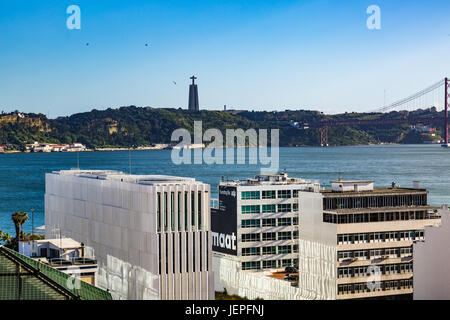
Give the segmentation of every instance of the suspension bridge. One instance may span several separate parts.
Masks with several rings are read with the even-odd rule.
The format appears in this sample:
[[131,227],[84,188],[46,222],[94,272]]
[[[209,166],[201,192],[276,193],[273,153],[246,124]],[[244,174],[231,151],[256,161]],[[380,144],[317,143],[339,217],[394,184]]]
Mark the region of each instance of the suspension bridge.
[[443,126],[443,147],[449,147],[448,113],[450,81],[448,77],[412,95],[388,105],[382,107],[375,110],[374,113],[387,113],[393,111],[414,111],[420,109],[425,109],[436,108],[436,110],[444,110],[443,117],[440,112],[436,112],[435,115],[429,115],[425,117],[421,117],[407,116],[402,118],[388,119],[356,120],[329,121],[325,120],[316,122],[300,123],[298,127],[300,129],[318,128],[320,131],[320,144],[325,147],[328,146],[328,128],[333,127],[375,125],[400,124],[406,124],[415,125],[419,124],[426,125],[437,124]]

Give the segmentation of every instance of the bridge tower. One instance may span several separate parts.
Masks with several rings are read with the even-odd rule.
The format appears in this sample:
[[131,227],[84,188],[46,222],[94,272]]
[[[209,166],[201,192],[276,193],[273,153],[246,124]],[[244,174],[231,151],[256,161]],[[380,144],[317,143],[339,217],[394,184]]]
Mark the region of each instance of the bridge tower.
[[328,127],[326,126],[324,126],[320,128],[321,142],[321,146],[323,147],[327,147],[329,146],[328,141]]
[[448,115],[449,95],[449,91],[450,83],[448,78],[445,78],[445,97],[444,101],[445,107],[444,128],[444,144],[441,146],[445,147],[449,147],[449,132],[448,125],[449,127],[448,119]]

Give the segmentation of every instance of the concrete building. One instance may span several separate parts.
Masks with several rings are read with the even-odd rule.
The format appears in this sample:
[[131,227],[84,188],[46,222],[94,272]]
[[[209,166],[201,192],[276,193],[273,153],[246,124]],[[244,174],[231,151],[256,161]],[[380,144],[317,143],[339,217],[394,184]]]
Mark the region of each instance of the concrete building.
[[437,207],[427,205],[427,190],[421,188],[419,183],[415,182],[413,188],[399,188],[393,184],[392,188],[373,188],[373,181],[345,181],[341,180],[332,182],[332,189],[321,191],[323,211],[319,216],[314,210],[301,210],[299,222],[301,229],[299,243],[300,260],[299,265],[299,285],[313,294],[317,294],[317,298],[346,299],[371,298],[412,298],[413,291],[413,242],[424,240],[424,229],[428,226],[438,226],[441,222]]
[[413,260],[414,274],[414,300],[450,300],[450,274],[448,270],[450,263],[450,212],[446,204],[440,210],[442,223],[440,228],[425,227],[426,241],[414,243],[413,248],[414,262]]
[[[298,265],[299,255],[298,246],[299,224],[299,207],[307,199],[320,197],[320,188],[319,184],[298,178],[289,178],[286,172],[278,175],[260,175],[253,179],[248,179],[244,181],[222,181],[219,186],[219,207],[211,210],[213,261],[217,291],[226,288],[229,292],[257,298],[251,291],[257,291],[260,297],[265,299],[278,298],[291,299],[295,296],[299,297],[303,295],[297,291],[289,293],[290,283],[265,280],[266,284],[262,288],[250,287],[255,283],[255,279],[270,276],[274,271]],[[251,275],[257,271],[259,275]],[[320,208],[321,202],[319,198],[318,203]]]
[[213,278],[211,267],[210,216],[210,186],[191,178],[151,175],[146,176],[128,175],[117,171],[72,170],[54,172],[46,175],[45,213],[46,227],[46,236],[51,238],[59,234],[84,243],[89,254],[99,262],[98,287],[109,290],[115,299],[177,299],[214,299]]
[[195,111],[199,111],[199,104],[198,87],[196,83],[195,85],[195,79],[196,81],[197,77],[193,76],[190,78],[192,81],[192,83],[189,88],[189,100],[188,109],[191,110]]
[[25,241],[19,242],[19,253],[45,264],[67,274],[75,277],[83,281],[93,285],[97,285],[97,278],[98,266],[96,260],[85,257],[85,245],[69,238],[61,238],[59,239],[52,239]]

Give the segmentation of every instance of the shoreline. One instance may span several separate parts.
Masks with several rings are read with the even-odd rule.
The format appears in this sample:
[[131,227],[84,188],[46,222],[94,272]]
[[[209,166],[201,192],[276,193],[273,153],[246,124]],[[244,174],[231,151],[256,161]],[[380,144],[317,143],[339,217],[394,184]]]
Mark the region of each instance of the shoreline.
[[[174,150],[184,150],[184,149],[161,148],[149,147],[141,147],[139,148],[109,148],[89,149],[81,151],[75,151],[53,152],[33,152],[27,151],[11,150],[5,151],[0,153],[5,155],[10,154],[43,154],[66,153],[71,153],[100,152],[107,152],[130,151],[151,151]],[[331,145],[327,147],[317,146],[280,146],[279,148],[329,148],[352,147],[359,147],[392,146],[431,146],[435,145],[439,146],[441,145],[437,143],[433,144],[411,144],[389,143],[385,143],[381,144],[372,144],[350,145]],[[203,148],[191,148],[186,150],[209,149],[207,146]],[[246,147],[238,146],[233,149],[246,148],[258,148],[256,147]],[[228,147],[222,147],[222,149],[228,149]]]

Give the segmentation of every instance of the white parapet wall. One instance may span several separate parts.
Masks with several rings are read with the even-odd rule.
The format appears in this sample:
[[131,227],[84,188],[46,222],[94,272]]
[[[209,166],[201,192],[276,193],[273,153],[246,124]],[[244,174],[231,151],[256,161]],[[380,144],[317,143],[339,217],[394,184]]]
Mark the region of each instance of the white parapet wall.
[[214,253],[212,262],[215,275],[215,291],[222,292],[225,288],[228,294],[235,295],[252,300],[258,299],[269,300],[297,300],[302,299],[299,289],[292,286],[290,282],[269,277],[269,273],[265,272],[257,272],[241,271],[239,268],[239,262],[232,257],[225,255]]
[[450,300],[450,274],[449,270],[450,262],[450,211],[445,207],[438,211],[441,215],[441,227],[425,227],[425,235],[426,241],[414,243],[413,248],[413,254],[414,260],[413,264],[414,276],[414,300]]

